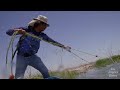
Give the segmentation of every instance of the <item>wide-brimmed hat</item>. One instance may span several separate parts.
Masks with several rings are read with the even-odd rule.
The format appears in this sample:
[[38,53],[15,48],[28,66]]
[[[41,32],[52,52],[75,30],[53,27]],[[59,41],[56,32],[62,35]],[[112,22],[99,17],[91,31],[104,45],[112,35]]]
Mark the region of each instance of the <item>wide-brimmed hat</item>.
[[34,19],[27,24],[30,26],[34,26],[34,24],[38,21],[40,21],[44,23],[48,26],[49,26],[48,22],[48,18],[46,16],[40,15],[36,18],[32,18]]

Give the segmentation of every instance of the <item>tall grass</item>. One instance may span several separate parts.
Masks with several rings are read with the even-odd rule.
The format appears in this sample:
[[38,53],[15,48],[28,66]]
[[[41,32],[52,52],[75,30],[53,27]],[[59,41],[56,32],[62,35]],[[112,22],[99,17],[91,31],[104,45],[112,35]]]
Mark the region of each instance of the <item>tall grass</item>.
[[50,72],[50,75],[53,76],[57,76],[63,79],[72,79],[76,78],[79,74],[80,73],[76,71],[72,71],[64,70],[66,71],[56,72],[58,71],[54,72]]
[[[50,74],[50,76],[55,76],[56,78],[56,76],[62,79],[74,79],[80,74],[76,71],[69,71],[65,70],[67,71],[60,71],[62,72],[57,71],[51,72],[53,71],[49,72]],[[42,75],[37,73],[31,76],[27,76],[26,79],[43,79]]]
[[120,55],[115,55],[108,58],[100,59],[96,61],[95,66],[95,67],[100,68],[100,67],[104,67],[111,64],[116,62],[120,62]]

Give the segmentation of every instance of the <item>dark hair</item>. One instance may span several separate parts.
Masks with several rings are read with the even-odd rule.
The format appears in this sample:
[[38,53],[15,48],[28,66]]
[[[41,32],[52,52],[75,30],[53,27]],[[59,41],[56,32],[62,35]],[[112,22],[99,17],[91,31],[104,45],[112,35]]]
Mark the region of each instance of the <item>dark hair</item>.
[[34,28],[40,25],[46,25],[48,28],[49,25],[41,21],[37,21],[36,23],[35,21],[33,28]]
[[35,22],[33,26],[33,28],[35,28],[39,26],[40,24],[41,26],[41,22]]

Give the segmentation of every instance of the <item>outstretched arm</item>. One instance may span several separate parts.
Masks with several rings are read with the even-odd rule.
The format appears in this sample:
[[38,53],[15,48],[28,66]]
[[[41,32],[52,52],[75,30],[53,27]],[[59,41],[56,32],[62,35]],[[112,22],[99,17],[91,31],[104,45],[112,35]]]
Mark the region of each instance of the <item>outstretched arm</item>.
[[71,52],[71,47],[67,46],[64,45],[56,41],[55,41],[49,37],[45,34],[43,32],[42,37],[43,39],[54,45],[62,48],[70,52]]
[[41,37],[49,43],[50,43],[56,46],[63,48],[66,47],[64,45],[56,41],[55,41],[52,39],[47,35],[43,33],[42,32],[42,36]]

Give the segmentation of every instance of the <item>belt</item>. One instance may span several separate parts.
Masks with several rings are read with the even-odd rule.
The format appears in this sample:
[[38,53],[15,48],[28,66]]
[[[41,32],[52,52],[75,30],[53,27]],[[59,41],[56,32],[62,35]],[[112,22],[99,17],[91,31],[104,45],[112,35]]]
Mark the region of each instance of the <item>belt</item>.
[[33,56],[31,55],[27,53],[26,53],[22,56],[26,57]]
[[32,56],[32,55],[28,53],[23,53],[25,54],[18,53],[18,55],[21,55],[25,57],[29,57]]

